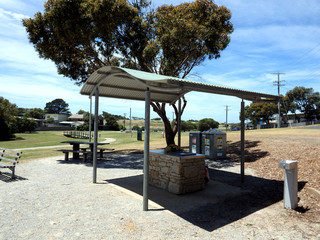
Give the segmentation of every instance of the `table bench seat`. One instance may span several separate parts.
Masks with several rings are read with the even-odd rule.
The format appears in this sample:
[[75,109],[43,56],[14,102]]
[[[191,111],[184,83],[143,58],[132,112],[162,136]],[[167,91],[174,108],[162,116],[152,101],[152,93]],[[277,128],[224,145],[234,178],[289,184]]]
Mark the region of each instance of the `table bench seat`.
[[69,159],[69,153],[78,153],[78,154],[82,153],[83,155],[83,161],[85,162],[87,161],[89,152],[85,151],[81,151],[66,149],[58,149],[55,151],[60,151],[64,153],[65,155],[65,161],[68,161]]
[[101,153],[100,154],[100,158],[103,158],[103,153],[106,151],[112,151],[115,149],[103,148],[97,148],[97,152]]

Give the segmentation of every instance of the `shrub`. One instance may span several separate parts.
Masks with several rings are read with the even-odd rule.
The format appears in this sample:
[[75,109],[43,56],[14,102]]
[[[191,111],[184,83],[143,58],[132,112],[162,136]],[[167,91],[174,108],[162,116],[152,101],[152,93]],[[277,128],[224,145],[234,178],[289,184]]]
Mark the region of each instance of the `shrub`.
[[198,126],[198,130],[202,132],[202,131],[206,131],[213,128],[217,128],[219,127],[219,123],[213,119],[209,118],[205,118],[200,120]]

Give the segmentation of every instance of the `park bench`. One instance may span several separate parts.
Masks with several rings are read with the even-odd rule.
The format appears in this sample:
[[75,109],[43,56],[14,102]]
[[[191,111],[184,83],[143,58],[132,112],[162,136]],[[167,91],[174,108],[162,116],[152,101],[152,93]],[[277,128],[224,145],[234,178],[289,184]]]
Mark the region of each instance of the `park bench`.
[[[12,150],[10,149],[0,148],[0,168],[7,168],[12,171],[12,179],[15,178],[15,167],[18,162],[19,162],[18,160],[21,156],[22,152],[20,151]],[[0,173],[1,175],[1,171]]]
[[69,159],[69,155],[70,151],[72,153],[80,153],[78,154],[82,153],[83,155],[83,161],[85,162],[87,161],[89,152],[85,151],[81,151],[66,149],[58,149],[55,151],[60,151],[64,153],[65,155],[65,161],[68,161]]

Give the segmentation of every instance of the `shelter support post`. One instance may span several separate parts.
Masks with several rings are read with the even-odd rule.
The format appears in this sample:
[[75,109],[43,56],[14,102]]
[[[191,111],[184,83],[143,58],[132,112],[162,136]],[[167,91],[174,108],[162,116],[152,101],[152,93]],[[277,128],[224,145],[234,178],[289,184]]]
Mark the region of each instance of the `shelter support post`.
[[143,177],[143,211],[148,211],[148,194],[149,174],[149,163],[150,133],[150,92],[148,88],[145,94],[145,127],[144,148],[144,156]]
[[90,95],[90,108],[89,123],[89,141],[90,143],[92,138],[91,136],[92,132],[91,134],[92,126],[91,128],[92,124],[92,117],[91,119],[92,113],[92,98]]
[[243,184],[244,180],[244,166],[245,158],[244,154],[245,146],[245,110],[244,110],[245,108],[243,99],[242,98],[241,105],[241,181]]
[[178,146],[181,147],[181,98],[179,98],[178,103],[178,114],[177,118],[178,132]]
[[[95,110],[94,127],[94,139],[93,156],[93,183],[96,183],[97,181],[97,152],[98,134],[98,117],[99,99],[99,91],[97,87],[95,90]],[[90,117],[91,119],[91,116]]]

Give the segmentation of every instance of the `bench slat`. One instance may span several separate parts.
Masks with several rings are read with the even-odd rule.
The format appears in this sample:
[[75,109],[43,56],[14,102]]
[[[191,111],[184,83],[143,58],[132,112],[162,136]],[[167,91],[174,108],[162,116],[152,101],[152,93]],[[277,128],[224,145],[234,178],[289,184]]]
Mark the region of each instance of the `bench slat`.
[[2,162],[0,162],[0,167],[3,168],[13,168],[14,166],[14,165]]
[[20,155],[16,154],[17,155],[10,154],[6,152],[4,152],[0,154],[3,156],[10,157],[11,157],[16,159],[22,157]]
[[11,162],[15,164],[16,163],[18,163],[18,160],[11,159],[4,157],[0,157],[0,160],[4,160],[8,162]]
[[16,153],[20,155],[22,154],[22,151],[15,150],[3,148],[0,148],[0,151],[7,152],[11,152]]

